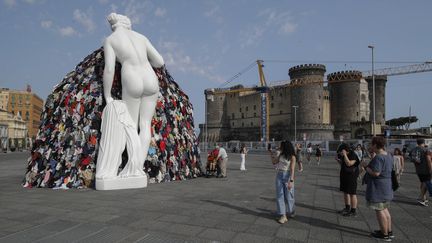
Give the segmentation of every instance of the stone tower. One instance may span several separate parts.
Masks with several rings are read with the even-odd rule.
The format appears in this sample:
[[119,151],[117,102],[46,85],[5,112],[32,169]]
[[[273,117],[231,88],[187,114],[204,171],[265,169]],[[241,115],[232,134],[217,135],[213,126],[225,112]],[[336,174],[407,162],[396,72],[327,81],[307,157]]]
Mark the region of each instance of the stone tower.
[[335,128],[335,137],[342,135],[346,138],[351,138],[351,122],[368,121],[369,119],[369,97],[368,86],[366,82],[362,77],[362,73],[359,71],[343,71],[329,74],[327,77],[329,84],[331,108],[331,122]]
[[[226,111],[225,113],[226,107],[226,94],[217,94],[213,93],[219,89],[206,89],[204,92],[206,98],[205,103],[206,101],[206,108],[207,112],[206,116],[207,126],[207,133],[208,141],[211,142],[222,141],[224,136],[225,131],[229,130],[227,122]],[[202,137],[203,141],[206,138]]]
[[294,108],[291,107],[291,126],[293,131],[295,120],[297,121],[297,140],[301,140],[305,133],[308,140],[319,139],[333,139],[332,131],[333,127],[328,124],[324,124],[324,113],[323,109],[325,101],[325,96],[323,84],[323,80],[326,69],[324,65],[320,64],[306,64],[293,67],[289,69],[289,74],[291,81],[291,105],[294,106],[298,106],[295,118],[294,115]]
[[[387,79],[387,75],[375,75],[375,109],[376,123],[378,124],[385,125],[385,91]],[[370,121],[373,121],[373,86],[372,77],[370,76],[365,78],[368,84],[369,93],[370,109]]]

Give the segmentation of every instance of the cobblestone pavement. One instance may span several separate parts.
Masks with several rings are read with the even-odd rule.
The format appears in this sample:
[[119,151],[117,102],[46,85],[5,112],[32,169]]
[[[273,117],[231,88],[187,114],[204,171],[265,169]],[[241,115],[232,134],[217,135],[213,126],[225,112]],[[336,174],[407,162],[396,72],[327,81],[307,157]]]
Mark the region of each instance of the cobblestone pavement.
[[[21,187],[27,153],[9,153],[0,155],[0,242],[261,242],[373,242],[368,233],[378,228],[374,212],[365,207],[364,187],[359,186],[359,215],[354,218],[346,218],[335,213],[343,207],[342,195],[339,191],[338,166],[332,157],[325,157],[318,167],[314,161],[310,166],[306,162],[304,171],[297,174],[295,191],[297,216],[284,225],[277,224],[275,214],[274,179],[275,173],[268,157],[264,155],[247,155],[246,172],[239,171],[240,161],[240,154],[229,154],[228,171],[228,178],[221,179],[211,178],[199,178],[187,181],[158,184],[151,184],[148,188],[116,191],[74,190],[27,189]],[[402,184],[391,206],[395,242],[432,242],[432,206],[424,207],[417,204],[416,199],[419,184],[412,165],[408,161],[406,171],[402,178]]]

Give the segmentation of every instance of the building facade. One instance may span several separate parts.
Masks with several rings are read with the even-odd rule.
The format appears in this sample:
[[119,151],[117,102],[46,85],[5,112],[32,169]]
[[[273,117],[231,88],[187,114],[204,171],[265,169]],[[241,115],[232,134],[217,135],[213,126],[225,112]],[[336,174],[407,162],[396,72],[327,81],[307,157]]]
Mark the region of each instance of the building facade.
[[7,143],[8,149],[13,151],[16,149],[22,149],[26,147],[27,143],[28,133],[26,121],[23,120],[19,115],[15,115],[9,112],[0,109],[0,123],[7,127],[7,136],[8,134]]
[[[270,87],[269,96],[269,110],[270,140],[280,140],[284,139],[299,140],[333,140],[342,137],[346,139],[353,138],[360,138],[372,132],[372,82],[367,78],[363,78],[361,71],[347,71],[332,73],[327,76],[328,84],[324,85],[325,66],[321,64],[305,64],[289,68],[290,83]],[[241,86],[235,86],[227,89],[209,89],[205,90],[206,102],[206,124],[201,124],[200,140],[210,142],[235,140],[246,141],[260,141],[262,136],[261,131],[261,93]],[[385,85],[388,77],[375,76],[376,102],[376,133],[381,133],[381,124],[385,124]]]
[[[34,139],[36,136],[39,128],[40,122],[40,116],[43,109],[43,105],[44,101],[38,96],[34,93],[32,93],[30,88],[26,91],[21,91],[6,89],[2,88],[4,89],[0,89],[0,106],[6,103],[6,107],[2,108],[15,115],[20,115],[27,125],[28,131],[28,137]],[[7,103],[5,102],[7,99]]]
[[[4,122],[0,122],[0,152],[3,151],[7,151],[8,145],[8,124]],[[0,111],[1,113],[1,109]]]

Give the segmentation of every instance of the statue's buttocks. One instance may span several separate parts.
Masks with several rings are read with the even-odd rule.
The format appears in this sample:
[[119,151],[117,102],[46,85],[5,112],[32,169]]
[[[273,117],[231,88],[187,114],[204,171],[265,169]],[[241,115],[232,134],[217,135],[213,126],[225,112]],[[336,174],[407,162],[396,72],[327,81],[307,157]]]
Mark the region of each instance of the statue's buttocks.
[[140,98],[144,96],[147,96],[155,94],[159,92],[159,88],[157,76],[155,74],[153,70],[150,66],[150,64],[148,68],[140,66],[136,66],[124,64],[121,71],[122,82],[122,86],[125,92],[134,98]]

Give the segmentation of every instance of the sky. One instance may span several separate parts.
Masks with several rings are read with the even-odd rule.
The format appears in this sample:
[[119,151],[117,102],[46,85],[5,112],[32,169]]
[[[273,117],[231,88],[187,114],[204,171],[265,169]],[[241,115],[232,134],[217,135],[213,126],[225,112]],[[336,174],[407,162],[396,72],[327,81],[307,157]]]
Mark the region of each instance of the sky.
[[[293,66],[306,63],[318,63],[326,65],[327,73],[345,70],[356,70],[365,71],[371,69],[371,51],[367,45],[374,45],[375,68],[382,68],[409,65],[432,60],[432,1],[367,0],[361,1],[350,0],[308,1],[268,0],[168,0],[149,1],[127,0],[122,1],[106,0],[0,0],[0,87],[23,90],[30,84],[34,92],[45,99],[57,83],[90,53],[102,46],[104,39],[112,32],[105,17],[113,11],[130,17],[133,30],[147,36],[164,58],[168,70],[180,86],[189,96],[193,105],[196,127],[205,121],[204,112],[204,89],[221,87],[225,82],[258,59],[264,60],[264,71],[267,82],[288,80],[288,69]],[[412,115],[416,115],[420,120],[415,126],[428,126],[432,124],[431,94],[432,88],[432,72],[388,77],[386,94],[386,120],[408,115],[410,107]],[[258,70],[256,66],[241,75],[227,86],[240,84],[250,86],[259,84]]]

